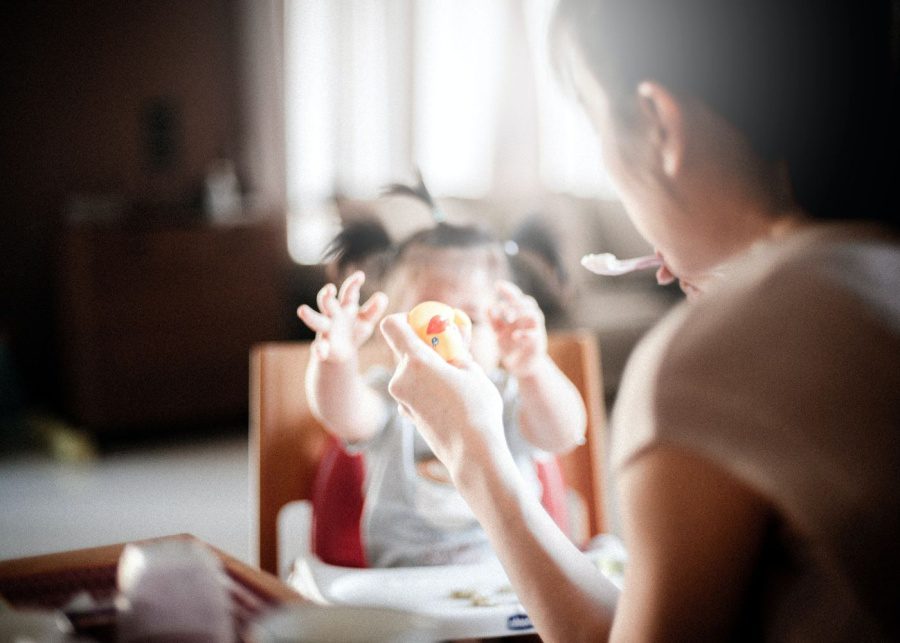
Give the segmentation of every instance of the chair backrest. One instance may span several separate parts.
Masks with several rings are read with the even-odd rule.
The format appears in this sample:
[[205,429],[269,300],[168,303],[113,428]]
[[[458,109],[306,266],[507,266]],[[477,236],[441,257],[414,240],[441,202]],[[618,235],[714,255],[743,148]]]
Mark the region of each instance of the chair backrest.
[[[250,451],[251,501],[257,504],[250,511],[254,521],[252,546],[257,550],[259,568],[277,574],[277,519],[279,510],[291,501],[312,499],[317,469],[330,440],[321,425],[312,418],[305,394],[304,378],[309,355],[309,342],[272,342],[257,345],[252,349],[250,359]],[[588,424],[585,444],[558,459],[565,483],[581,501],[586,515],[586,538],[602,532],[605,526],[602,494],[604,421],[598,347],[594,335],[586,331],[551,333],[548,351],[553,359],[579,390],[587,408]]]

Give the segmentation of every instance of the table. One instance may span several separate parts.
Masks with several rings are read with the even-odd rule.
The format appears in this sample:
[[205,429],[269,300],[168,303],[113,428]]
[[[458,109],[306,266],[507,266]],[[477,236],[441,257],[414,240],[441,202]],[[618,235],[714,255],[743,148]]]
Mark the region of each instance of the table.
[[[119,558],[127,542],[97,547],[10,560],[0,561],[0,597],[14,608],[35,608],[52,609],[61,608],[78,592],[86,590],[98,604],[104,607],[87,614],[75,624],[77,633],[88,634],[101,641],[114,639],[115,610],[111,603],[116,589],[116,571]],[[251,620],[269,609],[295,603],[303,603],[304,599],[275,576],[250,566],[188,533],[138,541],[140,544],[169,539],[184,539],[199,542],[210,548],[221,561],[229,580],[229,591],[238,632]]]

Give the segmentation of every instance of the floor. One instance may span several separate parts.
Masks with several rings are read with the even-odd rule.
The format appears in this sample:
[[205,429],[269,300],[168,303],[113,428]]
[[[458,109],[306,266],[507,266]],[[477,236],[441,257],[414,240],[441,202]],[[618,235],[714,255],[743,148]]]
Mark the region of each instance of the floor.
[[89,457],[52,457],[50,449],[31,449],[0,455],[0,560],[176,533],[189,532],[246,562],[250,562],[250,516],[247,430],[230,428],[217,434],[93,450]]

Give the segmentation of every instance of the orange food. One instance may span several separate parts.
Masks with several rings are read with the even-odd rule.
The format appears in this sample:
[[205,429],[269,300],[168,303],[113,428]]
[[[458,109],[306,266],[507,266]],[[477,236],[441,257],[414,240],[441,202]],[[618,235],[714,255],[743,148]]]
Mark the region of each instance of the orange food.
[[408,314],[408,321],[414,331],[444,359],[451,362],[465,353],[471,337],[472,324],[467,314],[446,304],[435,301],[425,301],[415,306]]

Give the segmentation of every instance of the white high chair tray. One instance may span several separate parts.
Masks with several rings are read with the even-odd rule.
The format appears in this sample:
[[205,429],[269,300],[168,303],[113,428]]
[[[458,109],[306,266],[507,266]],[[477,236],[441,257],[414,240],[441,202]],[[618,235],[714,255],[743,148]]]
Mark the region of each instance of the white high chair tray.
[[534,629],[528,617],[509,585],[508,578],[498,562],[461,565],[379,569],[360,569],[332,566],[309,554],[300,556],[295,562],[287,582],[307,599],[321,604],[392,608],[426,617],[441,638],[486,637],[532,633]]
[[[308,540],[312,509],[307,501],[296,501],[285,506],[277,518],[281,576],[304,597],[317,604],[369,608],[388,608],[384,618],[413,618],[418,623],[427,623],[429,633],[434,632],[437,639],[474,638],[534,633],[533,625],[509,585],[508,577],[497,560],[482,564],[401,568],[350,568],[326,564],[311,552]],[[621,542],[614,536],[604,534],[592,539],[585,554],[621,590],[624,564],[627,556]],[[351,610],[335,610],[329,617],[333,619],[357,619]],[[355,623],[334,623],[337,628],[359,625]]]

